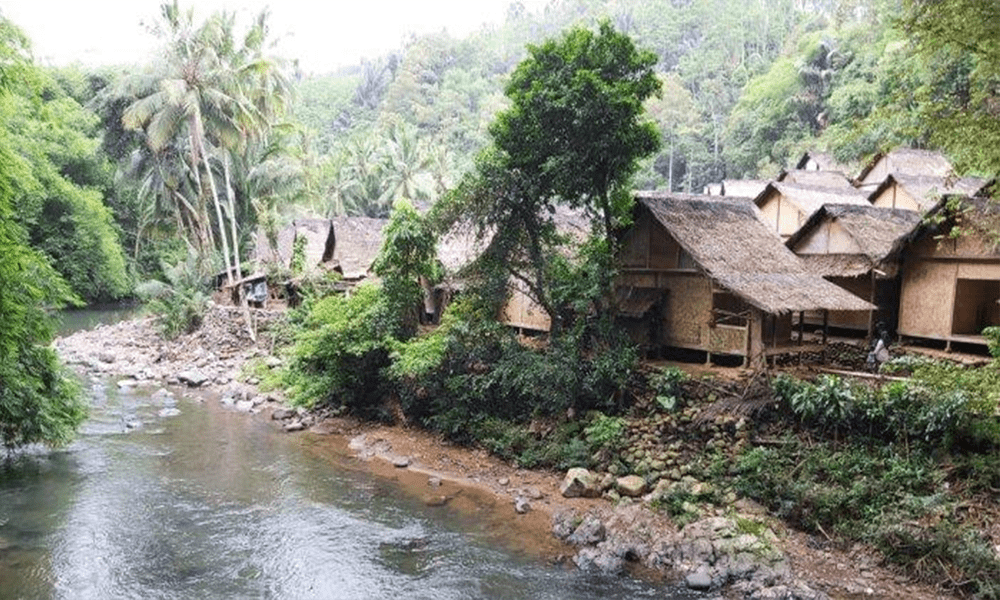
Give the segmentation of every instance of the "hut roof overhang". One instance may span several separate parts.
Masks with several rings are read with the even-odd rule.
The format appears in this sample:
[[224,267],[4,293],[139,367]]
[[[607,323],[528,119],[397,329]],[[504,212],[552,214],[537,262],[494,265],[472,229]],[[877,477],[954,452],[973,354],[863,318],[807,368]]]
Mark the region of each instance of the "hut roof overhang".
[[368,276],[381,248],[383,237],[383,229],[389,220],[366,217],[345,216],[332,219],[335,240],[332,257],[345,279],[352,280],[362,279]]
[[856,277],[877,269],[890,277],[896,271],[891,264],[898,253],[898,242],[917,228],[921,221],[920,215],[912,211],[857,205],[828,204],[822,207],[793,235],[785,243],[788,248],[794,251],[801,242],[825,222],[837,222],[858,246],[860,252],[848,254],[825,254],[799,255],[811,272],[824,276]]
[[871,206],[866,194],[852,188],[834,188],[811,186],[778,182],[771,182],[754,200],[755,206],[760,207],[774,194],[778,194],[799,208],[805,214],[810,217],[826,204],[851,204],[861,206]]
[[864,182],[880,161],[886,160],[888,173],[894,175],[919,175],[941,177],[946,177],[954,170],[948,159],[939,152],[926,150],[900,147],[893,150],[887,154],[877,153],[862,169],[856,181]]
[[870,201],[874,202],[877,197],[893,185],[897,185],[906,191],[916,202],[923,212],[932,209],[944,195],[959,195],[974,196],[979,194],[987,187],[993,183],[991,180],[975,177],[965,177],[959,178],[925,175],[890,174],[869,196]]
[[936,236],[947,234],[955,224],[963,229],[962,235],[977,235],[993,246],[992,250],[980,258],[1000,259],[1000,201],[978,196],[952,194],[944,196],[924,216],[919,226],[915,228],[906,236],[897,241],[894,251],[901,252],[904,247],[917,242],[929,236]]
[[834,189],[852,192],[856,191],[847,175],[841,172],[830,170],[816,170],[795,169],[791,170],[781,170],[776,181],[785,183],[812,187]]
[[802,261],[783,244],[779,236],[761,221],[758,210],[751,200],[720,199],[656,192],[636,192],[637,203],[648,211],[692,258],[702,272],[717,284],[767,313],[774,314],[812,310],[868,311],[874,308],[871,304],[808,271]]

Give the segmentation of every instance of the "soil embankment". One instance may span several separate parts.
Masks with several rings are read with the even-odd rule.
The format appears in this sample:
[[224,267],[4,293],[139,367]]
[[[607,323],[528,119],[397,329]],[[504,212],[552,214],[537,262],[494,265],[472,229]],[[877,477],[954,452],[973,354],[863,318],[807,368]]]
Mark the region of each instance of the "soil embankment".
[[[221,401],[247,413],[260,413],[288,432],[306,430],[305,435],[324,436],[318,447],[354,454],[370,471],[393,479],[432,506],[447,506],[477,515],[485,533],[506,546],[555,561],[571,559],[582,568],[614,572],[623,569],[688,583],[693,588],[715,590],[727,597],[774,598],[909,598],[920,600],[944,597],[928,587],[916,585],[881,566],[875,553],[860,545],[845,550],[788,528],[751,503],[742,500],[715,510],[681,529],[641,498],[626,498],[614,504],[602,498],[564,497],[560,490],[563,474],[514,468],[481,450],[458,447],[418,429],[367,423],[287,407],[279,395],[258,393],[252,381],[242,383],[242,366],[251,359],[275,367],[281,360],[273,355],[272,325],[282,318],[279,311],[253,311],[259,330],[257,343],[251,342],[239,310],[217,307],[208,313],[200,330],[168,342],[159,337],[150,318],[139,318],[59,338],[54,345],[65,361],[89,375],[119,378],[118,385],[177,385],[216,389]],[[748,532],[739,524],[749,522],[760,527]]]

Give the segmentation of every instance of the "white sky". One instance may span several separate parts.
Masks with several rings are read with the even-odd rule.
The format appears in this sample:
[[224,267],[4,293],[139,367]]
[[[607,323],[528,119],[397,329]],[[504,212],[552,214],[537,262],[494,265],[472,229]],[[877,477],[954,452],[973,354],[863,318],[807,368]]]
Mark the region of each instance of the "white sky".
[[[272,0],[181,0],[182,8],[194,6],[197,22],[220,8],[238,13],[238,24],[245,24],[265,6],[270,6],[270,23],[272,35],[281,39],[276,53],[290,59],[298,58],[305,73],[320,73],[356,63],[363,57],[373,57],[399,47],[408,34],[446,31],[459,39],[486,23],[501,23],[512,0]],[[155,48],[156,40],[140,23],[152,23],[159,15],[160,0],[0,0],[0,12],[25,31],[31,40],[35,57],[43,64],[62,65],[78,62],[88,65],[118,64],[140,62]],[[530,11],[540,11],[545,4],[545,0],[521,0]]]

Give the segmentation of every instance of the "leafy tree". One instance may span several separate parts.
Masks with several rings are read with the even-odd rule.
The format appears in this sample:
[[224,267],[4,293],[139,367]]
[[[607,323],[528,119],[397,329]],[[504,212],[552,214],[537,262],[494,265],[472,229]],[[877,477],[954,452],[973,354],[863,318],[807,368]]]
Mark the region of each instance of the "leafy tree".
[[529,57],[519,64],[505,90],[512,103],[511,108],[500,113],[489,131],[508,168],[519,171],[536,187],[535,194],[593,211],[599,217],[604,236],[611,242],[616,220],[627,214],[630,205],[615,204],[615,192],[625,191],[630,178],[638,168],[638,160],[655,152],[659,146],[659,135],[653,123],[643,120],[644,102],[660,91],[660,83],[653,70],[657,58],[651,52],[639,50],[628,36],[616,31],[608,21],[602,21],[597,33],[581,27],[572,28],[557,40],[550,40],[539,46],[529,46]]
[[997,90],[997,83],[1000,79],[1000,38],[996,33],[996,25],[1000,20],[1000,7],[997,3],[972,0],[907,0],[902,25],[912,37],[917,51],[924,62],[923,67],[930,75],[918,93],[933,142],[949,150],[959,167],[992,175],[1000,172],[1000,94]]
[[[62,369],[54,352],[49,346],[53,331],[47,310],[73,300],[70,290],[45,257],[28,246],[26,234],[13,213],[11,201],[17,194],[17,186],[31,178],[31,165],[17,155],[15,141],[8,128],[10,113],[0,112],[4,124],[0,129],[0,280],[3,284],[0,288],[0,442],[8,449],[36,442],[59,444],[66,443],[87,414],[77,388]],[[0,99],[8,106],[14,82],[30,82],[36,74],[28,59],[27,40],[19,30],[0,17],[0,56],[4,65],[0,72]]]
[[489,130],[494,144],[477,160],[476,169],[461,182],[443,214],[460,214],[474,224],[480,236],[490,241],[480,266],[493,282],[487,287],[493,302],[503,302],[507,280],[512,277],[526,287],[531,297],[551,316],[553,333],[560,332],[560,314],[551,297],[552,260],[560,243],[553,217],[558,204],[588,211],[605,242],[601,268],[604,295],[610,299],[611,267],[614,228],[628,213],[632,200],[628,184],[641,158],[657,150],[660,136],[653,124],[642,119],[645,100],[659,91],[660,83],[653,72],[654,54],[638,50],[627,35],[618,32],[605,20],[596,32],[580,27],[570,29],[559,38],[529,48],[529,56],[515,70],[506,89],[512,106],[499,114]]

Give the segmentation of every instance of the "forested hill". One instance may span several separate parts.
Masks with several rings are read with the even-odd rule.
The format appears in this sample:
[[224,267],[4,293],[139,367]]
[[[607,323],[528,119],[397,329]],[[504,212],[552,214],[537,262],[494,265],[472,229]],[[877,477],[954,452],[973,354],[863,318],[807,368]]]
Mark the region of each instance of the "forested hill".
[[[398,171],[400,160],[425,173],[423,193],[432,196],[467,167],[487,136],[486,126],[504,102],[502,90],[506,76],[525,54],[524,48],[577,23],[591,24],[605,18],[658,55],[664,95],[647,106],[663,133],[663,148],[641,173],[636,185],[697,192],[723,178],[772,176],[806,149],[828,150],[849,165],[898,144],[943,147],[965,169],[992,174],[991,163],[931,126],[956,109],[948,101],[976,101],[976,80],[984,66],[970,53],[959,57],[951,48],[916,51],[921,16],[930,10],[927,3],[892,0],[554,0],[540,13],[527,12],[519,2],[511,4],[505,23],[457,40],[444,33],[414,38],[401,51],[364,62],[357,69],[300,80],[296,115],[315,135],[313,149],[328,154],[332,210],[360,211],[361,194],[370,200],[393,185],[379,182],[379,165],[397,163],[386,172]],[[975,6],[968,0],[932,3],[933,12],[958,15]],[[398,152],[399,140],[408,136],[411,147],[410,154]],[[965,122],[965,127],[982,128],[984,124]]]

